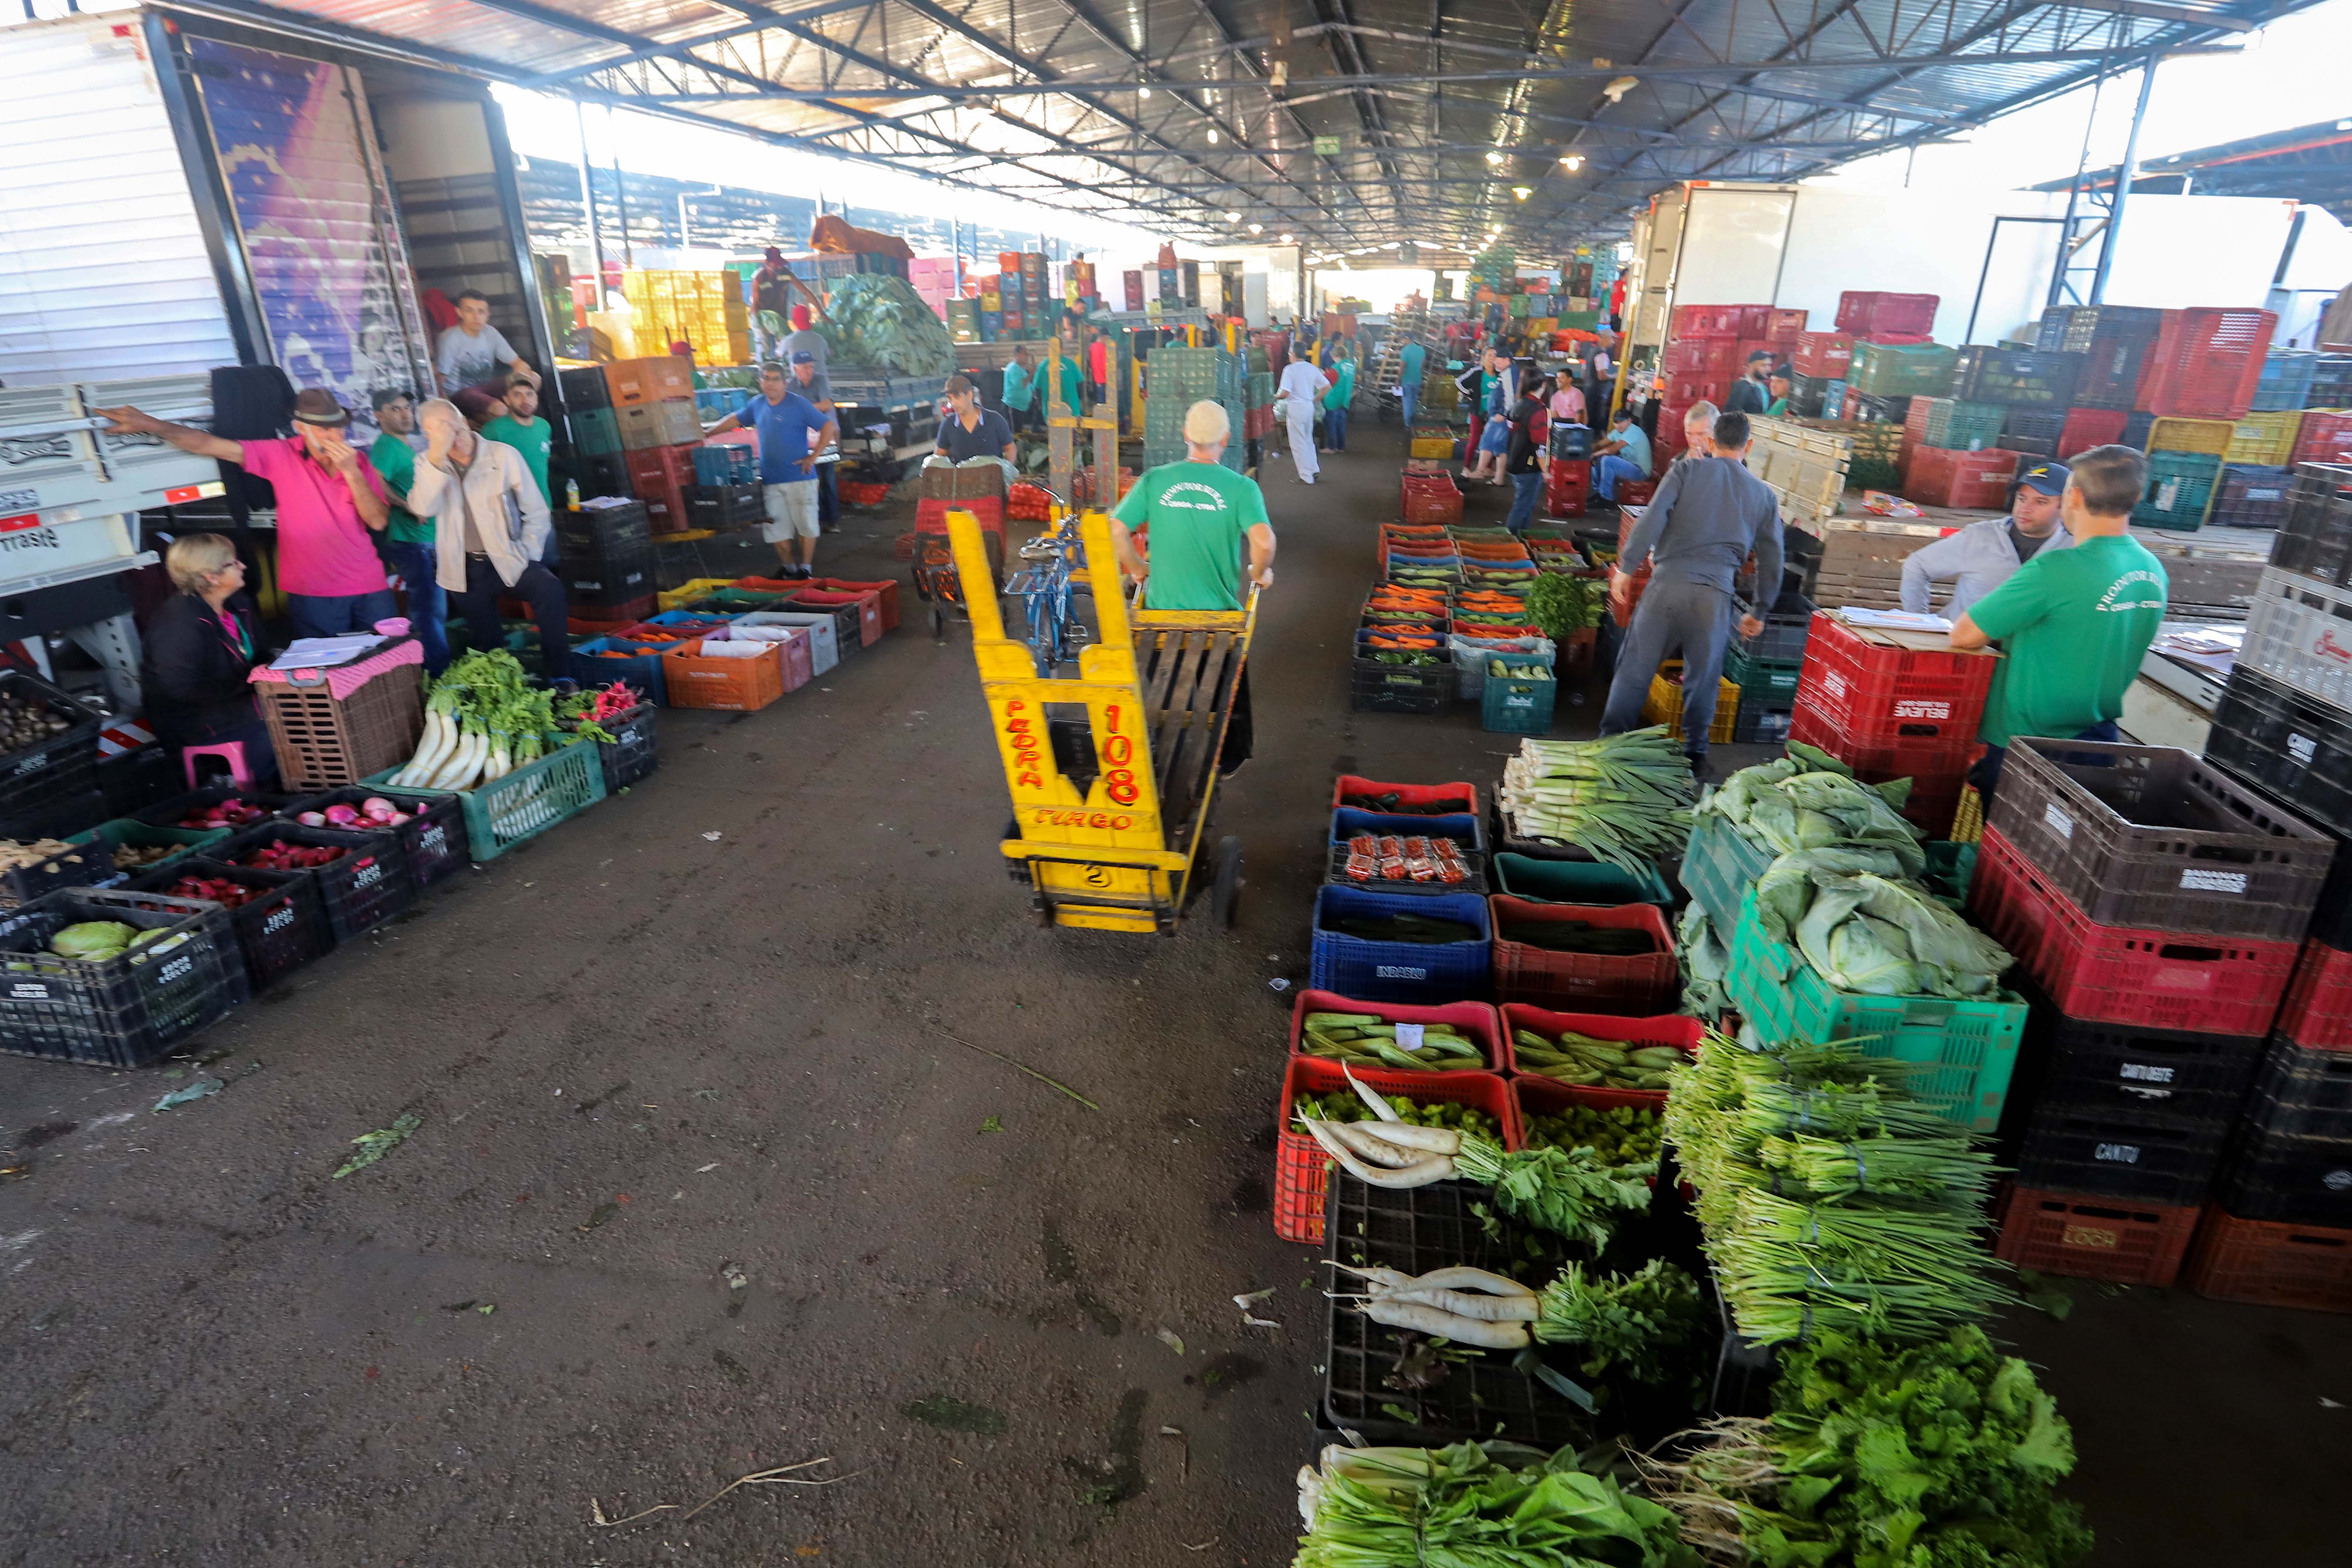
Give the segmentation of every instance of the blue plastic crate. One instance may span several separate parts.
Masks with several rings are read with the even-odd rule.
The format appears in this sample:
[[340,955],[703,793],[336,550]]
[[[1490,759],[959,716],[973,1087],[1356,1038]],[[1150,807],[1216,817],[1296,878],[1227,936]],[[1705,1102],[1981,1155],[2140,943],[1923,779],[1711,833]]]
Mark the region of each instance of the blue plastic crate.
[[2254,412],[2299,410],[2305,407],[2321,356],[2315,350],[2273,350],[2265,356],[2263,371],[2250,409]]
[[[1490,986],[1492,929],[1485,899],[1475,896],[1394,894],[1327,884],[1318,891],[1315,906],[1309,985],[1359,1000],[1434,1004],[1486,997]],[[1477,940],[1439,944],[1383,942],[1356,938],[1324,929],[1327,915],[1339,910],[1376,914],[1411,914],[1464,921],[1481,932]]]
[[692,449],[697,484],[709,487],[724,487],[757,483],[756,456],[750,446],[732,443],[700,445]]
[[[619,639],[598,637],[573,646],[570,655],[570,674],[584,687],[604,687],[617,679],[625,680],[655,704],[667,706],[666,684],[660,655],[665,648],[680,645],[677,643],[639,645],[623,644]],[[642,646],[646,651],[626,659],[600,657],[605,649]]]

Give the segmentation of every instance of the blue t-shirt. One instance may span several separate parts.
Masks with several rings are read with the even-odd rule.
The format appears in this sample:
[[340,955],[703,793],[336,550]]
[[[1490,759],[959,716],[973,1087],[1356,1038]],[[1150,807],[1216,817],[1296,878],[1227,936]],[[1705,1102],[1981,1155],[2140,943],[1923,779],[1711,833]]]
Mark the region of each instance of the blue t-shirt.
[[813,480],[814,472],[803,472],[798,465],[812,450],[811,438],[828,425],[831,417],[797,392],[788,391],[781,402],[771,403],[763,394],[755,393],[748,398],[738,418],[756,432],[761,481],[766,484]]

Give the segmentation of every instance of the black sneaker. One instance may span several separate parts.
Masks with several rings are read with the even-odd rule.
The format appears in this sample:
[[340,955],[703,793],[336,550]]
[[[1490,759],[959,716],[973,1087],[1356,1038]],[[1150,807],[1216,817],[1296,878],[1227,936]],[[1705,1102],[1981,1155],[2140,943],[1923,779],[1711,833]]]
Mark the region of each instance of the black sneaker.
[[1712,782],[1713,774],[1707,752],[1704,751],[1692,751],[1685,753],[1694,781],[1701,784]]

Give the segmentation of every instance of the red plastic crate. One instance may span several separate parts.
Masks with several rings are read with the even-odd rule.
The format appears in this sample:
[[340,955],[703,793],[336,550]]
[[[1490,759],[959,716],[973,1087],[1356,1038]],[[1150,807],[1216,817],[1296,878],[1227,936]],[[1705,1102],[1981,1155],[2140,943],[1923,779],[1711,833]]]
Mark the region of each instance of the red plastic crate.
[[1299,1056],[1305,1018],[1309,1013],[1327,1012],[1374,1015],[1386,1023],[1448,1024],[1480,1045],[1486,1054],[1489,1070],[1500,1074],[1508,1053],[1503,1040],[1499,1015],[1492,1005],[1481,1002],[1459,1002],[1438,1005],[1419,1005],[1361,1001],[1322,990],[1302,989],[1295,1000],[1288,1040],[1290,1055]]
[[2290,465],[2307,463],[2352,464],[2352,410],[2329,410],[2313,409],[2305,411]]
[[1671,935],[1657,907],[1648,903],[1614,906],[1540,903],[1501,894],[1488,898],[1491,919],[1532,922],[1581,921],[1597,927],[1642,931],[1657,944],[1653,954],[1619,956],[1559,952],[1500,937],[1499,929],[1493,943],[1492,972],[1496,1001],[1581,1008],[1650,1016],[1675,1005],[1680,974]]
[[2126,410],[2074,407],[2069,409],[2055,447],[2055,457],[2062,461],[2094,447],[2119,443],[2123,437],[2129,417]]
[[2277,321],[2274,312],[2252,310],[2189,309],[2167,316],[2155,359],[2143,374],[2137,406],[2158,416],[2233,419],[2250,412]]
[[1678,339],[1664,347],[1659,367],[1665,375],[1709,377],[1727,379],[1738,373],[1740,345],[1736,339],[1712,337]]
[[2017,1187],[2009,1192],[1993,1255],[2016,1266],[2052,1274],[2128,1285],[2169,1286],[2177,1278],[2201,1215],[2200,1207],[2151,1205],[2103,1195],[2070,1194]]
[[2020,454],[2003,447],[1971,452],[1920,446],[1913,447],[1905,484],[1906,495],[1914,501],[1964,510],[1998,510],[2006,505],[2009,489],[2013,481]]
[[1984,928],[2020,961],[2063,1014],[2079,1019],[2239,1036],[2267,1035],[2294,969],[2298,944],[2095,925],[1999,831],[1988,825],[1983,833],[1968,907]]
[[1928,341],[1939,302],[1938,295],[1857,290],[1842,291],[1834,324],[1839,331],[1879,342],[1916,342]]
[[1463,494],[1450,476],[1439,474],[1406,474],[1401,481],[1401,515],[1406,523],[1459,523],[1463,517]]
[[952,510],[967,510],[974,515],[984,533],[992,532],[997,535],[1000,542],[1004,532],[1005,501],[1003,498],[992,496],[965,499],[926,498],[917,500],[916,531],[945,535],[948,531],[948,514]]
[[1796,336],[1792,367],[1799,374],[1827,379],[1843,379],[1850,369],[1855,339],[1851,334],[1807,331]]
[[1937,741],[1953,744],[1975,739],[1997,661],[1987,654],[1890,647],[1868,641],[1831,612],[1817,611],[1811,619],[1795,704],[1800,713],[1811,710],[1860,744],[1917,744]]
[[1690,405],[1701,401],[1707,401],[1721,405],[1735,377],[1727,375],[1707,375],[1673,374],[1664,378],[1663,395],[1667,405],[1679,405],[1685,408]]
[[1657,483],[1654,479],[1620,480],[1617,486],[1616,500],[1621,507],[1647,506],[1654,497]]
[[794,586],[801,589],[814,588],[838,593],[859,593],[871,592],[878,595],[881,630],[885,632],[895,629],[899,624],[898,584],[895,580],[854,581],[824,577],[798,580]]
[[1335,782],[1330,806],[1336,810],[1344,806],[1349,795],[1382,795],[1392,792],[1398,795],[1401,805],[1423,807],[1466,800],[1468,805],[1459,809],[1469,815],[1478,815],[1477,792],[1469,783],[1451,783],[1437,784],[1415,784],[1384,782],[1352,774],[1341,774]]
[[2325,1311],[2352,1312],[2352,1230],[2242,1219],[2209,1205],[2184,1269],[2184,1283],[2198,1294],[2217,1300]]
[[1908,778],[1914,784],[1900,815],[1935,838],[1951,837],[1969,768],[1980,748],[1969,734],[1950,740],[1931,736],[1916,739],[1899,736],[1881,743],[1867,743],[1818,711],[1800,706],[1792,715],[1787,740],[1815,746],[1847,764],[1863,783],[1880,784]]
[[878,640],[882,633],[882,617],[879,594],[872,592],[845,593],[810,588],[803,582],[788,604],[795,607],[833,608],[855,603],[859,607],[860,646],[869,646]]
[[[1311,1137],[1292,1128],[1294,1096],[1348,1090],[1348,1075],[1337,1062],[1297,1054],[1289,1059],[1279,1102],[1274,1209],[1276,1233],[1285,1240],[1313,1245],[1324,1240],[1325,1198],[1332,1163]],[[1354,1079],[1380,1093],[1399,1095],[1424,1103],[1434,1101],[1468,1104],[1496,1118],[1507,1151],[1522,1148],[1521,1127],[1507,1083],[1497,1074],[1478,1072],[1427,1073],[1352,1068]],[[1352,1005],[1329,1010],[1377,1011],[1372,1005]]]
[[1759,335],[1761,324],[1771,308],[1765,305],[1684,305],[1675,309],[1669,339],[1703,338],[1738,338]]
[[2290,984],[2275,1026],[2296,1046],[2310,1049],[2352,1052],[2352,952],[2335,949],[2315,940],[2305,944]]
[[[1595,1038],[1641,1046],[1672,1046],[1696,1057],[1704,1029],[1698,1019],[1682,1016],[1635,1017],[1599,1014],[1559,1012],[1527,1004],[1510,1003],[1499,1007],[1507,1070],[1518,1077],[1514,1031],[1523,1028],[1546,1037],[1570,1030]],[[1664,1089],[1620,1089],[1612,1092],[1626,1097],[1615,1103],[1663,1106],[1667,1097]]]
[[1788,344],[1807,331],[1810,312],[1804,310],[1774,308],[1769,311],[1764,336],[1775,344]]

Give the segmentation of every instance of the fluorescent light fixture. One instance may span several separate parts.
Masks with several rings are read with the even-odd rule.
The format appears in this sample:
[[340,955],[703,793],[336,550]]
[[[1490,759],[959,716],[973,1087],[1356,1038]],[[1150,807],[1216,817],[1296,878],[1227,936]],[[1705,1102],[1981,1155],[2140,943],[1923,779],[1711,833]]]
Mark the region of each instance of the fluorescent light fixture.
[[1221,132],[1213,127],[1207,132],[1207,139],[1210,144],[1213,145],[1218,143],[1221,139]]
[[1139,99],[1149,101],[1152,95],[1151,89],[1148,86],[1139,86]]
[[1501,165],[1505,161],[1505,154],[1500,149],[1489,149],[1485,155],[1486,162],[1491,165]]
[[1252,223],[1247,226],[1248,232],[1253,235],[1260,235],[1263,231],[1263,225],[1256,223]]
[[1564,153],[1559,160],[1560,164],[1571,172],[1580,170],[1584,161],[1581,155],[1573,153]]
[[1223,215],[1228,224],[1240,224],[1243,215],[1238,212],[1228,212]]
[[1522,202],[1528,200],[1531,194],[1531,187],[1523,185],[1513,187],[1513,193],[1516,199]]
[[1294,243],[1294,236],[1287,234],[1284,234],[1278,237],[1278,244],[1288,245]]

